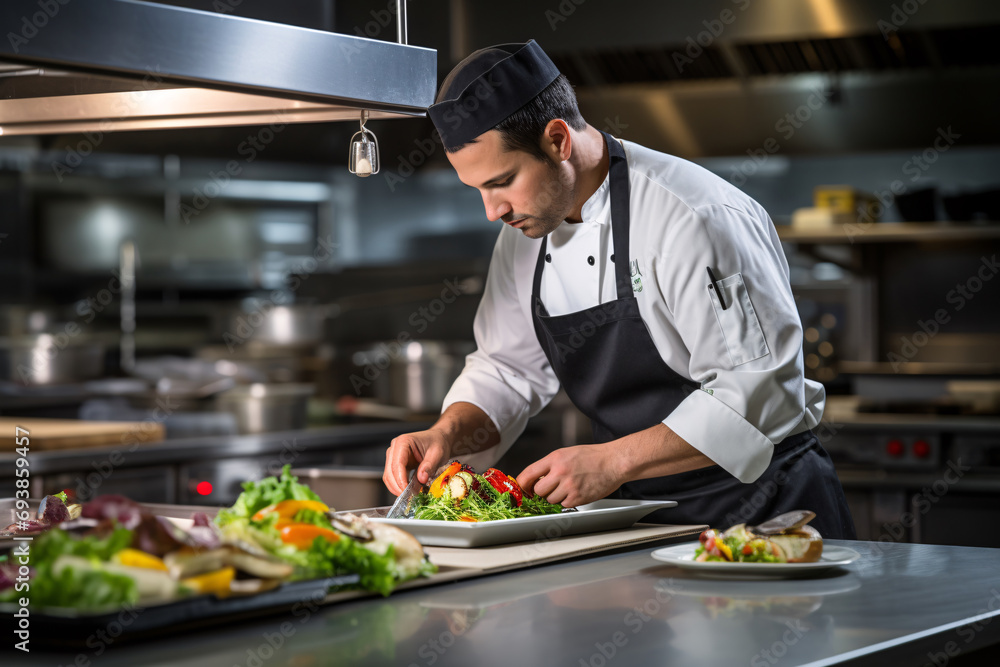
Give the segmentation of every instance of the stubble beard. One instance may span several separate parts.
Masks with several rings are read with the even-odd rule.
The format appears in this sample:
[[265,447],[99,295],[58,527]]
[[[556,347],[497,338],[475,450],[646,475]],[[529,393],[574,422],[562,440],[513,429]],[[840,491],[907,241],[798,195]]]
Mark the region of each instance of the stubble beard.
[[537,239],[547,235],[556,229],[565,219],[572,210],[576,192],[575,187],[562,173],[555,164],[550,164],[550,178],[546,180],[538,201],[540,213],[527,219],[521,229],[522,233],[529,238]]

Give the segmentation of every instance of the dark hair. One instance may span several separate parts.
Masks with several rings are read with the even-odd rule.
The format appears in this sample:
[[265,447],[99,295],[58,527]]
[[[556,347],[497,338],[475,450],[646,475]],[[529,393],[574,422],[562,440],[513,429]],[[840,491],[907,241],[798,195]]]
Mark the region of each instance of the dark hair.
[[[521,150],[542,161],[548,161],[548,157],[544,154],[539,145],[544,129],[550,121],[557,118],[565,121],[573,130],[580,131],[586,127],[586,122],[580,113],[575,92],[565,75],[561,74],[533,99],[492,128],[500,133],[504,148],[508,151]],[[467,144],[463,144],[447,150],[455,153]]]

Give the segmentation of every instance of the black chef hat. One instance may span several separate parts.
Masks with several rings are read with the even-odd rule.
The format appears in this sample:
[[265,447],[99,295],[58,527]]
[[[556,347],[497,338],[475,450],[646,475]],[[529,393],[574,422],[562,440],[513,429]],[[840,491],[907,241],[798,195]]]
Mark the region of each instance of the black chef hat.
[[460,63],[439,95],[438,102],[428,107],[428,113],[440,135],[446,149],[452,149],[467,143],[488,131],[532,100],[555,80],[561,73],[533,39],[526,43],[502,44],[477,51]]

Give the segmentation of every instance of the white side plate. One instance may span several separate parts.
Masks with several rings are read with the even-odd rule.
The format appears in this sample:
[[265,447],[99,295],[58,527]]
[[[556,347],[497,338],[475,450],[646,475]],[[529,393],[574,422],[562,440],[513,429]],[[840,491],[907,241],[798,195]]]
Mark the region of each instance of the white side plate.
[[852,549],[840,546],[824,545],[823,553],[819,561],[807,563],[759,563],[694,561],[694,553],[698,546],[698,541],[657,549],[651,553],[653,558],[705,576],[724,578],[753,579],[766,578],[788,578],[804,576],[811,576],[828,569],[849,564],[860,558],[860,554]]
[[388,523],[399,527],[414,535],[421,544],[433,546],[460,547],[476,547],[551,539],[584,533],[607,531],[629,527],[653,511],[676,506],[676,501],[656,501],[606,499],[580,506],[575,512],[473,523],[436,520],[391,519],[375,516],[368,512],[360,511],[355,514],[368,514],[372,521]]

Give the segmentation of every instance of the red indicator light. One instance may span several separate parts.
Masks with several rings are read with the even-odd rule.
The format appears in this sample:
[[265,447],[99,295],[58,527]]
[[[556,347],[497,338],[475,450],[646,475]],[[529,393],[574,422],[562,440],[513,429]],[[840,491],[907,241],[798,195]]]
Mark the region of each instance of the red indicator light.
[[889,441],[886,446],[886,450],[889,455],[893,457],[898,457],[902,456],[904,449],[903,443],[899,439],[895,439]]
[[919,458],[926,458],[930,455],[931,449],[930,444],[923,440],[917,440],[913,445],[913,454]]
[[212,490],[212,484],[206,481],[202,481],[197,484],[196,489],[197,493],[201,495],[207,495],[211,494]]

